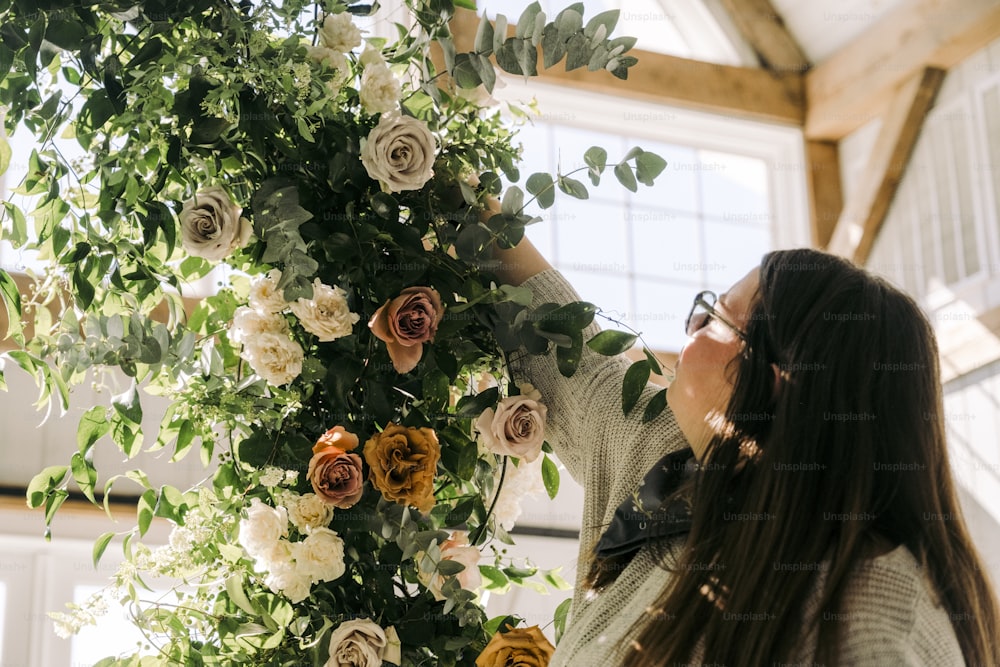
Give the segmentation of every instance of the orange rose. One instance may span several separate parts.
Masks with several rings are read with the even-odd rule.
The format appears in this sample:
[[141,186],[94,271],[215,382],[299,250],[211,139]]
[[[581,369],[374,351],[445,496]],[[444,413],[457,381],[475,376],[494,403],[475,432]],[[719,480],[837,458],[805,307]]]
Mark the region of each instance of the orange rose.
[[506,632],[496,632],[475,662],[477,667],[545,667],[549,662],[555,649],[537,626],[524,628],[510,629]]
[[440,454],[440,445],[432,429],[406,427],[389,423],[383,431],[372,436],[365,444],[363,455],[370,469],[370,478],[375,487],[380,490],[384,498],[400,504],[413,506],[422,512],[428,512],[434,506],[433,483]]
[[356,448],[359,443],[359,439],[356,435],[349,432],[342,426],[338,425],[325,432],[318,440],[313,449],[313,453],[318,453],[323,449],[329,447],[336,447],[345,452],[349,452]]
[[416,367],[422,355],[422,344],[433,339],[443,315],[443,308],[439,295],[434,289],[426,287],[408,287],[403,290],[398,297],[387,302],[375,312],[369,322],[369,326],[375,336],[386,343],[388,353],[395,369],[400,373],[406,373]]

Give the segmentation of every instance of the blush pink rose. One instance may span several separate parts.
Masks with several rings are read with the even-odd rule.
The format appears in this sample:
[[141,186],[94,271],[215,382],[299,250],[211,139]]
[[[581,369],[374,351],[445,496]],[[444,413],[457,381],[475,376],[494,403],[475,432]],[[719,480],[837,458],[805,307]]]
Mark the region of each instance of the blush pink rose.
[[388,353],[395,369],[400,373],[406,373],[416,367],[422,355],[422,344],[433,339],[443,315],[443,306],[438,293],[433,288],[416,286],[406,288],[395,298],[388,301],[376,311],[369,322],[369,326],[376,337],[386,343]]
[[348,432],[342,426],[336,426],[325,433],[313,448],[314,453],[309,463],[307,475],[316,495],[337,508],[344,509],[351,507],[361,498],[363,491],[362,461],[359,455],[344,451],[356,448],[358,441],[357,436]]
[[538,401],[540,394],[525,382],[521,387],[523,394],[502,398],[496,409],[488,408],[481,414],[475,425],[487,449],[496,454],[516,457],[531,462],[537,459],[544,442],[544,428],[547,415],[547,407]]

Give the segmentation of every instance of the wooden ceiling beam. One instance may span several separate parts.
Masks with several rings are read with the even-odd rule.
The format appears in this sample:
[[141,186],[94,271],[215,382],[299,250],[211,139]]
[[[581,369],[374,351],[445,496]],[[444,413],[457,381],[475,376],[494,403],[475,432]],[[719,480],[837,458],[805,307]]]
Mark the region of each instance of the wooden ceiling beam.
[[763,68],[774,72],[805,72],[811,65],[808,58],[787,28],[781,16],[776,11],[770,0],[711,0],[721,7],[755,53]]
[[936,68],[926,68],[900,87],[886,112],[867,165],[858,185],[846,204],[829,243],[829,251],[852,259],[859,264],[864,264],[885,218],[920,133],[923,122],[944,79],[946,72]]
[[882,116],[892,101],[896,90],[926,67],[947,70],[1000,36],[1000,3],[995,0],[914,0],[900,5],[885,15],[865,32],[805,74],[807,102],[805,133],[809,140],[837,141],[868,122]]
[[[801,126],[805,117],[805,96],[801,71],[771,72],[762,69],[728,66],[633,49],[628,53],[638,58],[638,64],[629,69],[629,81],[622,81],[605,72],[592,72],[582,68],[567,72],[562,64],[539,72],[538,81],[612,96],[711,112],[738,118]],[[479,20],[475,12],[459,9],[449,25],[458,51],[471,51]]]
[[838,144],[833,142],[805,141],[806,162],[808,166],[806,174],[810,208],[811,238],[814,247],[822,249],[827,247],[843,210],[843,203]]

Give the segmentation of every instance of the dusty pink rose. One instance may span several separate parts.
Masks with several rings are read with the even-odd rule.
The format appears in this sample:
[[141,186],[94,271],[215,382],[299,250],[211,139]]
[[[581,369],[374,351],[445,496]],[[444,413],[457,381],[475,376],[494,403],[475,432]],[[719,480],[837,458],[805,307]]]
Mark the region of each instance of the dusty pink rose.
[[474,427],[480,432],[484,445],[493,453],[521,458],[529,462],[534,461],[540,453],[544,440],[544,426],[547,414],[547,407],[539,402],[540,394],[526,383],[521,386],[522,394],[501,399],[495,411],[488,407],[479,417]]
[[[441,561],[450,560],[466,566],[464,570],[454,575],[461,587],[466,590],[474,591],[481,586],[482,580],[478,565],[481,557],[481,553],[478,548],[469,545],[466,532],[461,531],[455,531],[448,540],[444,541],[440,546]],[[441,590],[447,578],[438,572],[428,574],[420,571],[418,576],[435,598],[440,601],[446,599]]]
[[386,343],[388,353],[397,372],[406,373],[416,367],[422,355],[422,344],[433,339],[443,315],[443,306],[438,293],[433,288],[417,286],[406,288],[395,298],[387,302],[376,311],[369,322],[369,326],[375,336]]
[[338,426],[331,429],[321,437],[313,449],[314,454],[309,463],[307,475],[316,495],[337,508],[344,509],[351,507],[361,498],[363,491],[362,461],[359,455],[346,452],[358,445],[358,437]]

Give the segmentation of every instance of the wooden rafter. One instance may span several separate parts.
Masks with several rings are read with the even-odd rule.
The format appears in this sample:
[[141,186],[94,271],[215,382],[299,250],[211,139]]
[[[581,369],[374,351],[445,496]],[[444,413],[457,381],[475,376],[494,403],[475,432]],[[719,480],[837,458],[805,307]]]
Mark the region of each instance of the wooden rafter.
[[725,11],[729,18],[755,53],[763,68],[775,72],[803,72],[810,68],[810,62],[798,43],[788,30],[782,18],[775,10],[770,0],[713,0]]
[[[622,81],[605,72],[591,72],[584,68],[566,72],[561,64],[551,69],[539,72],[538,80],[545,83],[566,86],[617,97],[713,112],[738,118],[767,121],[801,126],[805,114],[803,80],[800,72],[771,72],[757,68],[734,67],[633,49],[628,53],[638,58],[640,62],[629,70],[629,81]],[[458,9],[450,25],[458,51],[471,51],[479,20],[475,12]]]
[[839,152],[838,145],[832,142],[805,141],[806,162],[808,166],[806,174],[809,193],[812,244],[818,248],[825,248],[830,241],[843,209],[843,202],[839,162]]
[[855,191],[846,203],[830,242],[829,250],[850,258],[861,265],[865,262],[886,215],[920,132],[923,122],[944,79],[945,71],[935,68],[926,68],[899,88],[885,115],[866,168]]
[[896,90],[926,67],[946,70],[1000,36],[1000,3],[995,0],[916,0],[898,5],[857,38],[808,72],[805,77],[808,108],[805,123],[805,133],[808,139],[837,141],[864,124],[883,115],[891,102]]

